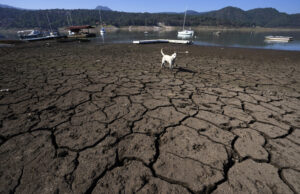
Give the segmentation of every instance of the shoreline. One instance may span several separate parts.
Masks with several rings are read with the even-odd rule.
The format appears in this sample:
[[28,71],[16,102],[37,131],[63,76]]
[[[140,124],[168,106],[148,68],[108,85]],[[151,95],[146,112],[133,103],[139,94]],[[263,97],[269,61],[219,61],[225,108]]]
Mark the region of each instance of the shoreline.
[[[211,26],[192,26],[191,28],[196,31],[239,31],[252,32],[250,31],[257,32],[277,32],[275,31],[282,32],[290,32],[288,31],[295,32],[300,32],[300,28],[272,28],[256,27],[252,28],[248,27],[229,27],[223,26],[225,27]],[[105,26],[105,27],[108,32],[121,30],[130,31],[145,31],[143,30],[152,31],[171,31],[180,30],[182,26],[124,26],[120,27],[112,26]],[[16,32],[20,30],[25,30],[23,29],[16,28],[6,29],[0,28],[0,34],[11,34]],[[94,28],[96,29],[91,29],[91,32],[96,31],[94,32],[98,32],[100,29],[99,25]],[[66,32],[65,27],[60,27],[59,30],[61,32]]]
[[[250,47],[234,46],[214,45],[201,45],[197,44],[185,45],[169,43],[155,43],[151,44],[138,44],[141,46],[146,46],[160,44],[164,46],[170,45],[171,46],[191,46],[207,48],[226,49],[236,49],[247,50],[252,51],[250,50],[265,51],[269,51],[288,52],[293,52],[296,54],[300,52],[300,50],[288,50],[280,49],[264,48],[254,47],[256,46]],[[2,48],[9,47],[13,47],[19,45],[36,43],[37,44],[52,43],[50,42],[57,43],[55,40],[49,40],[34,42],[27,42],[16,40],[0,40],[0,49]],[[97,43],[97,45],[135,45],[132,43],[113,43],[110,42],[106,43]],[[93,42],[91,43],[84,43],[87,44],[96,45]]]

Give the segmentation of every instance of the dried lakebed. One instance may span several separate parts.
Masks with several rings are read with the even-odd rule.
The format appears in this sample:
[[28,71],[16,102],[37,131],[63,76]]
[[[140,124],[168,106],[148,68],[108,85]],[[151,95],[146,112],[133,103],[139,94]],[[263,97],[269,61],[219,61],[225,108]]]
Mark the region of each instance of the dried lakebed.
[[[299,52],[276,51],[160,44],[154,45],[131,45],[127,44],[99,45],[76,43],[59,44],[54,42],[48,43],[43,42],[20,45],[13,48],[1,48],[0,53],[0,117],[0,193],[215,193],[300,193],[300,128],[300,56]],[[163,46],[165,53],[178,52],[177,67],[172,70],[160,68],[161,55],[160,50]]]

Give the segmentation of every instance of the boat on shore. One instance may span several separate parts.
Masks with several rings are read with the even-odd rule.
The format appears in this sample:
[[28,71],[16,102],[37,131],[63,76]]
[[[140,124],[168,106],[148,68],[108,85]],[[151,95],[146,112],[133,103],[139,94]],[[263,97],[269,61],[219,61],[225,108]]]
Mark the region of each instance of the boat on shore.
[[45,32],[43,33],[38,30],[21,30],[23,31],[18,31],[17,33],[20,39],[20,40],[25,41],[38,41],[47,40],[63,38],[66,36],[61,36],[57,34],[59,33],[53,32]]
[[265,36],[265,40],[268,41],[284,42],[288,42],[293,40],[293,37],[285,36]]
[[17,33],[20,39],[22,40],[26,40],[38,38],[43,37],[43,34],[38,30],[21,30],[23,31],[18,31]]
[[190,40],[178,40],[162,39],[154,39],[152,40],[137,40],[133,41],[133,44],[149,44],[162,43],[166,43],[181,44],[190,44],[194,43]]

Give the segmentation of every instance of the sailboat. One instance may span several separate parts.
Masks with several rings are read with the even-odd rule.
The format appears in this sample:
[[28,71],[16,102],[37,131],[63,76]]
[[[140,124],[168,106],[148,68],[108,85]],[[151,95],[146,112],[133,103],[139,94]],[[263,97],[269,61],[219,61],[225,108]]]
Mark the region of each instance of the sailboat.
[[101,27],[100,32],[100,34],[103,35],[106,33],[105,29],[102,25],[101,11],[101,9],[99,9],[100,23]]
[[192,30],[185,30],[185,25],[186,17],[187,9],[185,12],[183,26],[183,30],[182,31],[178,31],[178,36],[183,37],[189,36],[193,36],[194,35],[194,31]]
[[44,40],[57,39],[65,37],[63,36],[59,36],[58,33],[53,31],[48,15],[48,13],[46,13],[46,15],[50,29],[50,31],[49,33],[41,32],[38,30],[33,29],[31,30],[26,30],[18,31],[17,33],[19,37],[21,40],[30,41],[39,41]]

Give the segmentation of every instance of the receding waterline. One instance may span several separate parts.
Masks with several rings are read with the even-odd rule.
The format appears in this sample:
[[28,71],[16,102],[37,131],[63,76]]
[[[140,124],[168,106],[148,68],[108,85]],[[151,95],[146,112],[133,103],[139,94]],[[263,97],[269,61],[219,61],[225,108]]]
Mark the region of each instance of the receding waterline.
[[[196,31],[194,36],[189,40],[193,41],[194,45],[207,46],[234,47],[247,48],[270,49],[279,50],[283,50],[300,51],[300,31],[280,32],[255,32],[233,31],[222,31],[218,32],[210,31]],[[130,31],[119,30],[121,31],[108,32],[102,37],[99,33],[98,37],[91,39],[91,42],[96,44],[103,43],[131,43],[135,40],[164,39],[181,39],[177,37],[177,31],[149,31],[146,35],[142,30],[141,32],[135,31],[128,32]],[[270,35],[279,36],[292,36],[294,40],[289,42],[284,43],[276,42],[265,42],[265,37]],[[6,35],[6,38],[11,39],[18,39],[16,33]]]
[[[195,45],[206,46],[236,47],[247,48],[271,49],[280,50],[291,50],[300,51],[300,32],[281,32],[277,33],[273,31],[271,35],[276,35],[293,36],[294,40],[290,42],[285,43],[271,42],[272,43],[265,42],[265,36],[270,35],[270,33],[268,32],[252,33],[254,32],[222,32],[217,35],[213,32],[202,32],[196,32],[194,37],[191,38],[191,39]],[[163,32],[150,32],[146,35],[142,32],[135,32],[120,31],[116,32],[107,33],[104,37],[98,37],[92,42],[105,43],[130,43],[134,40],[164,39],[181,39],[177,37],[177,31]]]

